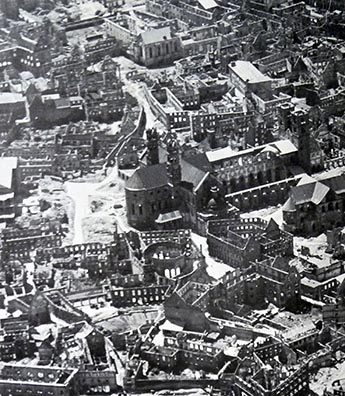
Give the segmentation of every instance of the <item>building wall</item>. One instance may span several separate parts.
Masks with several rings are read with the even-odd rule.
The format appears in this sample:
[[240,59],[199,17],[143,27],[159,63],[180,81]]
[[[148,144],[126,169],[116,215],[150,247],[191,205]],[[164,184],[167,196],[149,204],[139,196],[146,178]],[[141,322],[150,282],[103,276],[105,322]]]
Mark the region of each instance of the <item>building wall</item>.
[[262,277],[261,281],[265,296],[268,301],[279,307],[284,307],[289,300],[299,298],[301,291],[301,281],[299,273],[295,270],[291,270],[287,272],[280,270],[269,265],[269,260],[267,264],[264,262],[256,263],[256,272]]
[[273,183],[267,184],[242,191],[229,194],[227,196],[228,201],[242,211],[246,211],[263,208],[269,205],[274,206],[280,203],[284,203],[287,199],[290,188],[296,186],[302,176],[298,176],[292,178],[284,179]]
[[333,304],[327,304],[322,307],[322,316],[325,323],[334,323],[338,325],[343,325],[345,322],[345,306],[343,301],[340,300]]
[[328,229],[341,226],[345,223],[345,217],[344,212],[345,206],[345,202],[343,194],[338,194],[333,199],[328,196],[318,205],[308,203],[300,205],[296,205],[296,210],[293,212],[287,212],[283,211],[283,218],[286,225],[285,227],[286,231],[296,234],[301,234],[309,236],[318,235]]
[[35,396],[78,396],[79,392],[77,393],[72,387],[60,385],[61,386],[51,384],[37,383],[30,383],[11,381],[6,381],[0,380],[0,392],[2,396],[21,396],[24,394]]
[[216,236],[208,232],[207,236],[207,240],[209,252],[211,256],[216,257],[220,259],[225,263],[236,268],[245,268],[249,266],[249,262],[260,256],[260,247],[259,242],[252,239],[248,240],[248,243],[241,246],[235,246],[237,244],[225,241],[222,237]]
[[144,44],[139,41],[136,45],[134,43],[133,54],[135,61],[148,67],[160,65],[165,64],[171,64],[175,60],[179,59],[182,55],[182,51],[180,39],[177,36],[172,38],[161,42],[157,42],[150,44]]
[[72,370],[66,370],[67,377],[63,382],[59,383],[58,379],[62,374],[60,370],[56,368],[44,368],[24,366],[6,365],[2,370],[0,377],[0,393],[4,396],[19,396],[25,394],[35,396],[78,396],[79,393],[73,372]]
[[87,371],[80,370],[77,375],[77,379],[79,387],[82,391],[83,389],[88,390],[92,387],[109,386],[110,390],[113,391],[117,390],[116,375],[115,371],[108,370],[102,371],[91,370]]
[[169,286],[146,286],[148,287],[124,288],[112,288],[111,293],[113,306],[118,307],[124,307],[142,305],[156,305],[160,304],[164,301],[166,297],[166,292]]
[[234,220],[214,220],[209,222],[208,229],[207,238],[210,254],[219,258],[230,265],[241,268],[248,267],[250,261],[254,261],[261,258],[263,254],[269,253],[273,255],[287,254],[291,253],[292,240],[290,235],[281,232],[274,236],[264,234],[267,223],[258,219],[243,219],[238,221]]
[[254,156],[254,152],[233,158],[226,159],[213,163],[212,166],[217,177],[224,185],[226,188],[228,193],[232,193],[243,190],[253,188],[260,185],[270,183],[284,179],[288,176],[287,166],[291,164],[293,158],[289,155],[284,158],[275,155],[271,152],[263,152]]
[[211,12],[206,11],[200,8],[190,5],[186,2],[182,1],[172,2],[165,2],[162,0],[146,0],[146,7],[147,11],[157,15],[163,16],[169,19],[177,19],[178,21],[182,21],[195,26],[199,26],[212,24],[215,19],[216,15]]
[[108,18],[107,18],[105,19],[104,20],[104,24],[106,31],[109,36],[114,37],[117,41],[121,43],[122,46],[129,46],[135,38],[135,36],[130,30],[123,26],[121,26],[121,22],[119,21],[113,21]]
[[168,186],[164,186],[154,189],[133,191],[129,189],[126,189],[126,196],[127,218],[130,225],[138,229],[145,230],[155,227],[154,221],[162,211],[171,208],[172,203],[171,194],[171,188]]

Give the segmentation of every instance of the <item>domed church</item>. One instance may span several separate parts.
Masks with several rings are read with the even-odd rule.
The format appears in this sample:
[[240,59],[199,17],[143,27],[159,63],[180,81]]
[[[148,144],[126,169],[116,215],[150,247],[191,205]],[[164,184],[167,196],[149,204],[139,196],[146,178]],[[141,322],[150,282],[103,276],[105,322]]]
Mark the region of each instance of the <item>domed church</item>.
[[140,230],[188,228],[199,230],[205,221],[218,216],[222,212],[226,211],[223,188],[211,173],[211,169],[203,164],[199,166],[181,155],[176,133],[169,133],[166,143],[166,147],[160,147],[157,130],[147,130],[147,163],[138,168],[126,182],[126,202],[128,222],[132,226]]

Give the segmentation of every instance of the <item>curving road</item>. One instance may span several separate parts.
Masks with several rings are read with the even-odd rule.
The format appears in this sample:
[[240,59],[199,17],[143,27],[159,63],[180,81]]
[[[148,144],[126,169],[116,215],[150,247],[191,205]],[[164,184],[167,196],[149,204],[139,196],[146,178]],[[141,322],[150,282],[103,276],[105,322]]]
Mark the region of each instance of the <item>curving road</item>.
[[[69,181],[65,183],[65,189],[68,196],[74,201],[74,233],[73,244],[78,244],[85,243],[82,224],[84,218],[91,214],[89,202],[89,197],[95,193],[100,188],[112,182],[118,182],[117,169],[115,164],[114,168],[108,170],[109,173],[103,181],[98,183],[83,182],[79,181]],[[120,64],[122,79],[126,89],[132,96],[136,98],[139,104],[144,108],[146,115],[146,128],[150,128],[161,125],[160,124],[152,112],[142,89],[142,83],[133,82],[126,79],[127,72],[134,69],[151,73],[156,71],[149,71],[145,68],[137,65],[133,62],[124,57],[119,57],[114,59]],[[121,230],[126,231],[130,229],[120,216],[117,216],[117,222]]]

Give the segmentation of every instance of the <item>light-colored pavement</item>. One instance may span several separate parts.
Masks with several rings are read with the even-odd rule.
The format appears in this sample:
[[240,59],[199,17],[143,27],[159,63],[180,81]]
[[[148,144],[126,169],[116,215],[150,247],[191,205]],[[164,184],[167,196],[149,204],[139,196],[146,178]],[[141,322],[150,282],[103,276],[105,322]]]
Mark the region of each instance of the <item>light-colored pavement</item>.
[[84,243],[84,239],[82,223],[84,218],[90,213],[89,201],[89,197],[93,191],[94,192],[97,187],[98,183],[69,182],[66,182],[65,185],[66,191],[69,197],[73,200],[74,204],[74,225],[73,223],[74,233],[73,244],[80,244]]

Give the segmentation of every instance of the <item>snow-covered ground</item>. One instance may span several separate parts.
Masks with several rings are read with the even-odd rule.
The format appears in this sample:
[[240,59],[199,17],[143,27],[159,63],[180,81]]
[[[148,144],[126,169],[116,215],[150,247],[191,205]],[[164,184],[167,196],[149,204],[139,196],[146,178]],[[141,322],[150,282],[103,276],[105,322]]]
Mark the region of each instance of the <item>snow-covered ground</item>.
[[91,0],[79,0],[78,2],[81,18],[82,19],[86,19],[94,17],[98,11],[103,13],[107,11],[107,8],[100,2],[95,0],[89,1]]
[[10,315],[7,310],[8,309],[0,309],[0,319],[4,319],[9,317]]
[[[104,243],[108,242],[112,235],[114,228],[114,223],[118,223],[119,231],[127,231],[131,230],[126,221],[125,204],[125,196],[123,183],[119,178],[117,172],[117,167],[108,170],[108,174],[102,181],[98,182],[69,181],[65,183],[65,187],[67,194],[74,202],[74,218],[73,222],[74,234],[73,244],[80,244],[97,240]],[[91,202],[100,202],[100,208],[93,213],[91,210]],[[115,204],[123,205],[121,209],[114,209]]]
[[136,64],[132,61],[124,57],[118,57],[114,59],[120,66],[121,73],[125,87],[128,93],[137,99],[138,103],[143,107],[146,113],[147,121],[147,128],[155,127],[159,130],[164,130],[163,125],[158,121],[156,117],[152,112],[148,103],[145,97],[143,89],[143,83],[131,81],[126,78],[127,72],[134,71],[143,72],[153,76],[157,75],[163,72],[172,73],[174,69],[173,67],[168,67],[160,69],[148,69],[142,66]]
[[327,246],[327,238],[325,234],[322,234],[317,237],[309,238],[298,237],[294,237],[294,252],[296,256],[298,256],[302,246],[307,247],[308,247],[311,255],[318,255],[323,254]]
[[[78,244],[88,242],[97,234],[105,241],[107,236],[111,237],[113,222],[117,223],[120,231],[128,231],[132,228],[128,226],[126,219],[124,192],[123,183],[119,180],[116,167],[111,170],[106,178],[102,181],[98,183],[94,183],[79,181],[70,181],[65,183],[65,189],[68,196],[74,201],[74,217],[73,222],[74,234],[73,243]],[[146,113],[147,124],[147,128],[157,127],[160,131],[165,129],[152,112],[144,94],[143,87],[141,83],[131,81],[126,79],[126,74],[130,71],[136,70],[140,72],[145,72],[151,75],[157,75],[162,72],[172,72],[173,68],[156,69],[148,70],[143,67],[138,65],[124,57],[118,57],[114,59],[119,63],[121,71],[122,78],[125,84],[125,88],[129,94],[136,98],[138,102],[144,109]],[[230,268],[212,259],[208,259],[209,265],[209,270],[218,278]],[[81,7],[84,12],[90,6],[89,12],[94,12],[98,2],[85,1],[81,3]],[[96,213],[92,213],[90,206],[92,200],[98,201],[101,207]],[[117,132],[120,124],[112,125],[112,131]],[[122,205],[122,208],[118,209],[113,208],[114,204]]]
[[89,199],[90,195],[94,192],[97,187],[98,183],[69,182],[66,182],[65,185],[67,194],[74,202],[74,222],[73,226],[74,230],[74,235],[73,244],[80,244],[84,243],[83,220],[90,212]]
[[207,240],[206,238],[192,232],[192,240],[196,246],[200,249],[205,257],[206,262],[207,266],[207,271],[209,275],[216,279],[218,279],[225,275],[228,271],[233,271],[233,268],[226,264],[210,256],[208,251]]
[[91,306],[82,306],[78,308],[85,313],[91,318],[92,318],[93,323],[101,321],[106,320],[117,315],[118,311],[118,309],[112,306],[108,305],[109,306],[94,308],[89,307]]
[[147,129],[155,127],[158,129],[163,129],[163,127],[156,117],[152,112],[148,103],[144,95],[143,88],[141,84],[139,83],[128,83],[126,86],[129,93],[138,100],[139,105],[141,105],[144,109],[146,114],[147,128]]
[[318,395],[324,395],[324,389],[332,390],[331,384],[336,380],[343,380],[341,382],[344,387],[345,383],[345,361],[331,367],[321,368],[315,376],[311,378],[310,385],[310,389]]
[[30,284],[33,288],[33,294],[36,289],[36,288],[33,278],[34,280],[34,277],[35,265],[33,261],[31,261],[29,262],[24,264],[26,273],[27,275],[27,280],[28,284]]

